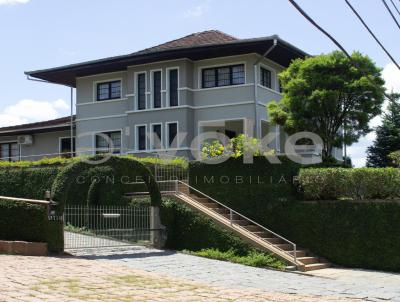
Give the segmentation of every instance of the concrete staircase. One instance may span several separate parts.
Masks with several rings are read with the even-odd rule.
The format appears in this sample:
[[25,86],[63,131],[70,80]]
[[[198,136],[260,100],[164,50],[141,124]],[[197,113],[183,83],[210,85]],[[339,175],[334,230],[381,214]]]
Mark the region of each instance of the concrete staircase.
[[190,187],[187,183],[180,181],[175,187],[178,189],[174,192],[168,192],[168,195],[171,195],[181,202],[209,217],[221,226],[233,232],[252,245],[260,249],[274,254],[299,270],[303,272],[331,267],[329,263],[320,258],[315,256],[305,249],[298,249],[296,245],[288,240],[268,229],[260,225],[246,217],[222,204],[194,188]]

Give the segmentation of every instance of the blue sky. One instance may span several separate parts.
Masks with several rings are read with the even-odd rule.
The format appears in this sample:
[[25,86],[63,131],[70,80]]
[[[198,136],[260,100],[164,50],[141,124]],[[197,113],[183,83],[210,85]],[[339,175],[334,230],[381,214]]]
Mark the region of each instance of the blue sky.
[[[0,36],[1,40],[0,73],[1,92],[0,97],[0,126],[49,119],[69,114],[69,89],[66,87],[27,81],[23,71],[39,69],[132,52],[195,32],[210,29],[218,29],[239,38],[261,37],[276,34],[311,54],[333,51],[335,47],[330,41],[317,31],[285,0],[249,0],[243,1],[221,0],[149,0],[145,1],[125,0],[0,0]],[[367,54],[382,68],[389,87],[400,91],[400,73],[394,67],[384,53],[364,29],[342,0],[298,0],[305,10],[334,35],[349,51],[358,50]],[[351,1],[392,54],[400,61],[398,37],[400,32],[379,0],[353,0]],[[362,165],[365,157],[365,148],[374,137],[373,133],[348,149],[358,167]],[[375,119],[372,124],[377,125],[380,119]],[[400,0],[394,0],[396,4],[400,7]]]

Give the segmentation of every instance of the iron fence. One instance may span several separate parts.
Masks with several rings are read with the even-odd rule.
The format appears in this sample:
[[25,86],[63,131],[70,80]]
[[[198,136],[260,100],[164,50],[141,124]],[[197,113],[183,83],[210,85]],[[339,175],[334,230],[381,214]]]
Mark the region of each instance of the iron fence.
[[98,247],[108,247],[150,243],[151,237],[151,228],[150,224],[151,208],[147,206],[93,206],[72,205],[65,207],[64,216],[64,233],[65,249],[72,249]]

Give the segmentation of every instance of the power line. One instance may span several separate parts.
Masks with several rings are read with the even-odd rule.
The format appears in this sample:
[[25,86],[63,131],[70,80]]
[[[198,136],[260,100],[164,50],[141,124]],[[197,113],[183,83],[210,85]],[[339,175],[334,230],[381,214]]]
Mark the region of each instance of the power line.
[[[390,8],[386,2],[385,0],[382,0],[382,2],[388,11],[394,21],[399,29],[400,29],[400,25],[395,17],[392,12]],[[393,5],[395,4],[392,1]],[[397,8],[396,9],[397,11]]]
[[390,0],[395,9],[400,16],[400,11],[399,10],[393,1],[394,0]]
[[375,40],[381,47],[392,61],[397,67],[400,71],[400,66],[387,50],[375,35],[362,18],[348,0],[345,0],[346,3],[364,26],[372,36]]
[[[358,70],[369,80],[372,85],[377,86],[375,82],[367,75],[366,74],[362,68],[355,62],[351,56],[345,49],[336,39],[320,26],[293,0],[288,0],[302,15],[304,17],[320,31],[330,39],[339,49],[343,51],[348,58],[351,64]],[[390,100],[392,100],[392,97],[385,92],[383,92],[385,97]]]

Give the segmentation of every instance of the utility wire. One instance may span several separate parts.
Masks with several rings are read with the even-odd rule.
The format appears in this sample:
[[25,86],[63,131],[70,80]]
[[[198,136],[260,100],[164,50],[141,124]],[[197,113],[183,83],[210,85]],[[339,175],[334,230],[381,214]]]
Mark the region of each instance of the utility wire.
[[[345,0],[346,3],[364,26],[375,40],[381,47],[392,61],[397,67],[400,71],[400,66],[392,56],[383,45],[375,35],[362,18],[358,13],[354,7],[352,6],[348,0]],[[386,6],[386,2],[384,2],[385,4]]]
[[394,0],[390,0],[395,9],[400,16],[400,11],[399,10],[393,1]]
[[[389,6],[388,5],[385,0],[382,0],[382,2],[388,11],[394,21],[399,29],[400,29],[400,25],[397,20],[396,18],[393,14]],[[393,5],[395,4],[392,1]],[[396,10],[398,9],[395,6]]]
[[[288,0],[302,15],[304,17],[320,31],[330,39],[338,48],[342,50],[349,59],[350,63],[358,70],[370,81],[372,85],[376,86],[375,82],[367,75],[366,74],[362,68],[355,62],[351,56],[345,49],[336,39],[320,26],[293,0]],[[392,97],[385,92],[383,92],[385,97],[390,100],[392,100]]]

